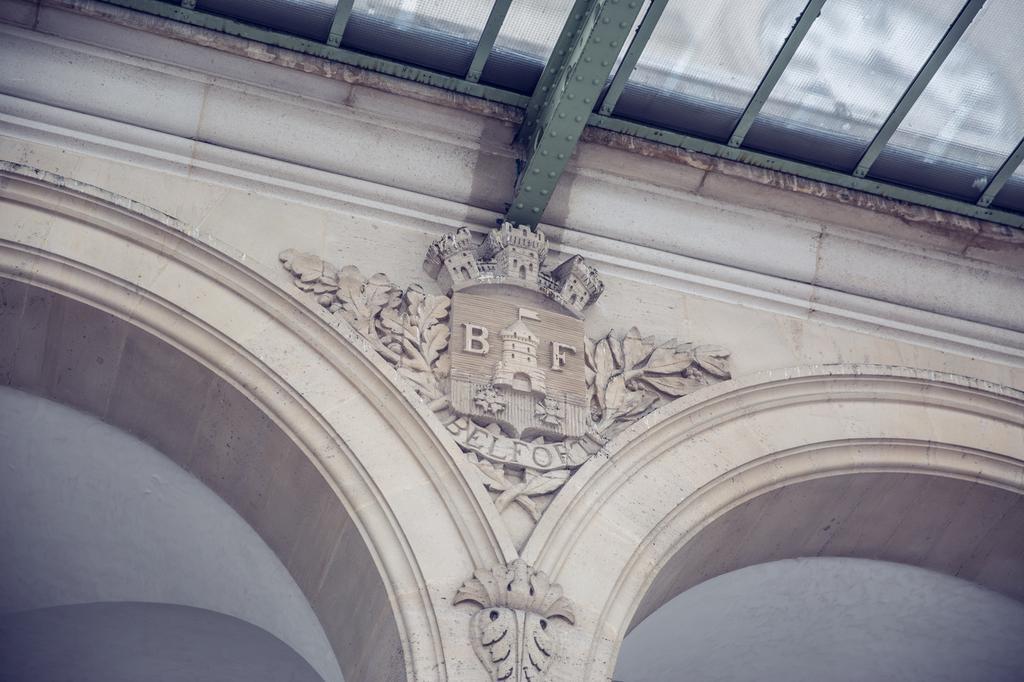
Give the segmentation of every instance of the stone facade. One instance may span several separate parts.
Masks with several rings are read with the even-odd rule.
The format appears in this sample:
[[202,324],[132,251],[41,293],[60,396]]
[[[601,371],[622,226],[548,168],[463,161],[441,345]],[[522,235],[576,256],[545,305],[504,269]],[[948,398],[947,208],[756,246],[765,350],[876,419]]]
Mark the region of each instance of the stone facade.
[[[903,209],[900,215],[766,183],[732,170],[636,154],[596,142],[581,145],[538,233],[497,222],[515,169],[510,116],[407,84],[361,82],[323,64],[82,0],[2,1],[0,145],[0,374],[4,384],[74,406],[144,438],[229,502],[279,557],[317,615],[346,680],[610,679],[619,645],[631,627],[681,591],[714,575],[768,560],[814,553],[885,558],[955,574],[1021,600],[1024,519],[984,512],[987,490],[1024,495],[1024,237],[994,225]],[[467,355],[464,393],[455,399],[453,348],[478,349],[454,320],[487,327],[497,355],[482,374]],[[517,309],[516,320],[459,320],[459,296],[484,296]],[[959,512],[928,490],[931,477],[974,486]],[[951,519],[941,540],[918,546],[936,516]],[[516,390],[534,412],[508,420]],[[199,384],[219,396],[203,408],[192,398]],[[576,326],[543,327],[550,313],[562,314]],[[826,531],[815,514],[826,508],[839,520]],[[183,442],[203,424],[203,448]],[[50,86],[58,69],[69,88]],[[578,370],[582,397],[568,384]]]

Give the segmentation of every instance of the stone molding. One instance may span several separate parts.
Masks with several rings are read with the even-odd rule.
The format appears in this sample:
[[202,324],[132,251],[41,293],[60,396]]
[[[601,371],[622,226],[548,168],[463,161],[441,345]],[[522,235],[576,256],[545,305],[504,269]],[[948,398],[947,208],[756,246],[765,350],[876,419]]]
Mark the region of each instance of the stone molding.
[[[594,198],[593,216],[578,205],[561,222],[574,228],[563,237],[555,226],[546,230],[566,245],[566,253],[583,255],[608,274],[796,317],[811,316],[833,325],[1019,365],[1024,361],[1018,311],[1020,279],[1013,239],[992,252],[994,262],[982,262],[988,252],[971,252],[972,233],[953,246],[946,235],[921,234],[896,220],[893,237],[871,230],[735,207],[692,194],[696,187],[668,187],[634,180],[632,172],[657,162],[631,158],[638,167],[622,178],[594,168],[577,168],[572,196]],[[439,234],[462,223],[489,224],[495,216],[491,198],[458,196],[433,184],[397,183],[401,189],[386,186],[363,170],[339,164],[349,157],[340,153],[329,163],[314,157],[317,149],[236,148],[237,141],[198,136],[211,144],[193,142],[194,130],[177,129],[173,120],[159,130],[145,130],[103,114],[105,102],[81,102],[72,107],[32,88],[32,79],[24,79],[0,101],[0,130],[17,138],[68,146],[177,173],[193,173],[238,187],[248,187],[305,202],[431,225]],[[308,119],[314,101],[307,80],[299,94],[239,82],[235,71],[213,77],[177,66],[167,66],[7,26],[0,32],[44,47],[76,50],[89,59],[107,60],[111,69],[130,69],[183,83],[233,96],[241,91],[273,109],[290,108],[283,120],[301,120],[313,130],[324,124]],[[506,186],[501,174],[512,168],[512,156],[498,144],[474,143],[456,129],[467,122],[430,118],[434,127],[425,133],[419,122],[387,121],[387,132],[409,137],[410,148],[444,145],[491,176],[485,184]],[[86,18],[57,2],[41,6],[39,30],[78,39],[139,49],[132,30]],[[611,222],[602,202],[612,188],[632,195],[640,191],[652,209],[650,243],[636,244],[628,225]],[[334,109],[332,126],[383,124],[364,110]],[[712,240],[663,220],[666,215],[687,214],[715,235]],[[961,296],[950,297],[921,277],[968,283]],[[909,269],[917,273],[896,287],[884,275]],[[125,97],[118,102],[125,122],[136,114],[124,108],[145,98]],[[994,300],[1010,301],[1000,308],[976,303]],[[474,184],[461,174],[450,185]],[[181,54],[200,47],[176,44]],[[595,155],[603,160],[611,152],[603,149]],[[723,211],[732,217],[723,224]],[[489,206],[491,211],[466,206]]]
[[[897,366],[848,364],[808,366],[764,371],[708,387],[695,396],[680,398],[633,424],[604,447],[607,457],[614,461],[639,453],[626,472],[617,466],[603,468],[595,464],[582,468],[567,489],[573,490],[558,501],[559,532],[571,537],[575,532],[564,517],[574,515],[566,506],[581,503],[577,496],[584,493],[596,499],[617,487],[619,480],[634,475],[648,463],[663,455],[679,441],[700,435],[703,431],[761,410],[823,402],[838,393],[846,400],[867,400],[952,407],[965,413],[1012,423],[1024,423],[1024,391],[965,376]],[[529,545],[532,549],[553,543],[541,537],[553,529],[551,521],[539,525]]]

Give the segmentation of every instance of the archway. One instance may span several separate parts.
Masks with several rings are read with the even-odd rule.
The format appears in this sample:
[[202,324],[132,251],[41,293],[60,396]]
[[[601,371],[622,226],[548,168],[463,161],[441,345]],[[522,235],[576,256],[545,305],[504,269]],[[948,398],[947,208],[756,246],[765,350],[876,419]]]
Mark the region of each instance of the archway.
[[[230,254],[230,248],[190,236],[188,227],[135,202],[69,180],[6,164],[0,189],[4,217],[0,224],[0,262],[5,320],[0,326],[0,376],[3,382],[89,412],[155,445],[214,490],[257,531],[290,571],[319,618],[347,679],[447,679],[451,665],[477,665],[459,622],[468,627],[469,613],[454,609],[444,615],[457,626],[439,628],[437,613],[475,567],[492,565],[516,554],[510,540],[500,533],[493,506],[428,411],[383,362],[373,356],[350,328],[338,326]],[[424,517],[424,507],[438,512]]]
[[1017,682],[1024,671],[1024,650],[1019,646],[1024,629],[1024,603],[960,579],[908,565],[860,559],[821,557],[768,562],[723,574],[685,591],[649,616],[624,638],[613,679],[622,682],[658,682],[679,679],[746,681],[785,680],[793,682],[869,682],[898,679],[907,682],[959,682],[966,680]]
[[[609,446],[610,460],[585,466],[551,507],[563,517],[556,523],[542,521],[523,554],[554,574],[567,593],[607,595],[590,610],[577,615],[578,627],[567,634],[587,679],[610,678],[619,644],[633,625],[688,587],[743,566],[797,556],[845,556],[900,561],[966,577],[1019,598],[1024,570],[1024,463],[1024,396],[1020,392],[973,379],[893,367],[848,365],[767,372],[705,389],[642,420]],[[989,543],[976,553],[979,535]],[[948,534],[936,541],[936,525]]]
[[[908,564],[955,576],[1024,601],[1024,503],[1021,493],[962,478],[916,473],[909,469],[832,475],[792,482],[752,497],[716,517],[689,540],[686,545],[662,566],[634,615],[631,628],[661,605],[704,580],[750,566],[777,560],[802,557],[854,557]],[[877,461],[899,458],[898,449],[942,450],[933,444],[844,442],[831,447],[855,455],[858,450],[876,449]],[[838,452],[825,454],[823,447],[817,451],[820,458],[841,456]],[[949,455],[970,457],[969,453],[954,450]]]

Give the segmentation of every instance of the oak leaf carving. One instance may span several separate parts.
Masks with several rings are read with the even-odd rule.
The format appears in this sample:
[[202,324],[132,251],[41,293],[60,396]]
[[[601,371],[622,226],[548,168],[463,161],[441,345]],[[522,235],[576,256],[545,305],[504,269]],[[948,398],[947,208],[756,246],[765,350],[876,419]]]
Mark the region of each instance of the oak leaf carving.
[[728,359],[731,353],[726,349],[720,346],[708,345],[703,345],[697,347],[694,351],[695,362],[704,370],[710,374],[721,379],[729,379],[731,375],[728,368]]
[[318,303],[344,319],[407,379],[426,400],[433,401],[443,397],[440,381],[449,373],[448,345],[450,340],[450,330],[447,323],[451,300],[447,296],[428,294],[415,284],[404,291],[398,287],[383,273],[376,273],[367,278],[353,265],[339,269],[315,256],[290,249],[281,253],[279,257],[284,267],[293,275],[296,286],[315,295]]

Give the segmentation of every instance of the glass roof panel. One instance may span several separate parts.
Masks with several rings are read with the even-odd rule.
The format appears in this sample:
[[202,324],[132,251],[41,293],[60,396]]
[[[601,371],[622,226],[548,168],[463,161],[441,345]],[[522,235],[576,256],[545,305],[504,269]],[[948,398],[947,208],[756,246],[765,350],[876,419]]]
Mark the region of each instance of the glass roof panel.
[[730,0],[707,0],[697,3],[686,0],[670,0],[621,96],[613,115],[722,140],[727,139],[755,90],[806,4],[806,0],[746,0],[741,3]]
[[513,0],[481,76],[482,82],[510,88],[521,92],[530,93],[539,78],[566,21],[573,4],[572,0]]
[[745,139],[745,146],[851,172],[874,137],[960,11],[965,0],[906,0],[896,3],[889,0],[828,0],[789,64]]
[[461,76],[467,72],[493,3],[488,0],[355,0],[342,41],[342,46]]
[[319,41],[326,40],[333,19],[337,0],[199,0],[196,5],[197,9],[222,15],[275,30]]
[[990,178],[1024,135],[1024,42],[1021,38],[1022,10],[1020,0],[989,0],[985,5],[904,120],[871,170],[870,175],[972,200],[979,196]]

